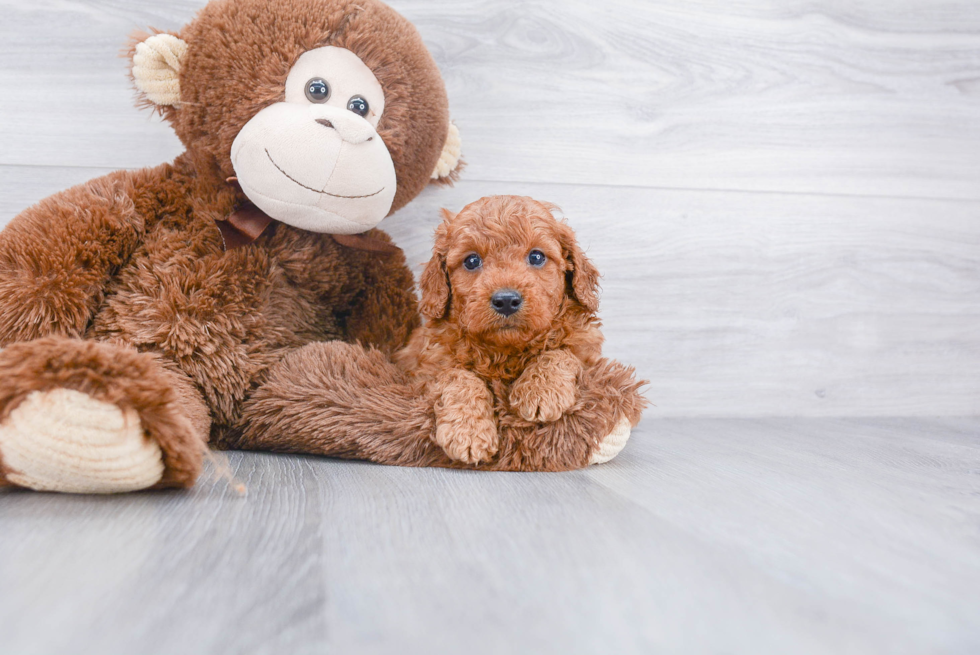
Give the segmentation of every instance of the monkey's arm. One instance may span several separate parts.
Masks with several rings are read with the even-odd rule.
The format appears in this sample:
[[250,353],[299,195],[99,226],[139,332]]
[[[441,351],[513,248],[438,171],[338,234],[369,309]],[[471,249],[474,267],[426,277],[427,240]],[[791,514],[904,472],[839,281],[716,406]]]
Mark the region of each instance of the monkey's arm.
[[160,168],[136,172],[116,172],[51,196],[16,216],[0,234],[0,346],[52,335],[76,337],[81,335],[102,299],[106,283],[120,265],[128,259],[144,238],[145,226],[134,199],[141,182],[161,173]]
[[421,386],[395,367],[382,353],[339,341],[311,343],[290,353],[270,369],[268,377],[244,404],[237,440],[230,445],[237,448],[333,456],[401,466],[449,466],[453,463],[432,438],[435,428],[432,397]]
[[[389,355],[405,345],[411,332],[421,324],[414,289],[414,278],[406,263],[404,253],[400,251],[388,253],[364,251],[349,251],[351,264],[359,273],[357,279],[360,285],[347,311],[345,322],[347,340],[375,347]],[[366,236],[391,243],[390,236],[379,230],[371,230]]]
[[[447,397],[409,377],[381,353],[338,341],[311,343],[287,355],[269,371],[269,376],[245,403],[234,447],[368,460],[382,464],[406,466],[471,467],[451,457],[436,443],[437,424],[447,419]],[[519,471],[567,471],[612,458],[625,442],[629,426],[636,426],[646,403],[632,369],[607,359],[583,369],[578,381],[578,396],[573,407],[553,423],[528,422],[509,412],[501,415],[494,437],[499,438],[496,457],[479,468]],[[467,412],[479,410],[472,397],[459,397]],[[615,434],[618,445],[606,443]],[[465,394],[467,383],[455,389]]]

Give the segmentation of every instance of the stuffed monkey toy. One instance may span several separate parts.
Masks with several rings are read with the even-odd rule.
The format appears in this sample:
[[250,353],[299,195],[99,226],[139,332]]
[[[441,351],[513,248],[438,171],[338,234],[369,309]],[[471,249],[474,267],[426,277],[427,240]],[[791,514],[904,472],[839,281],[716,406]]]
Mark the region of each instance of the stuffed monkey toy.
[[[106,493],[193,485],[207,447],[237,447],[250,420],[246,403],[269,383],[271,369],[277,369],[275,395],[305,401],[280,382],[291,354],[310,344],[338,340],[361,343],[387,353],[401,347],[419,322],[411,274],[401,253],[375,225],[415,197],[431,181],[451,181],[459,166],[459,134],[449,120],[446,91],[434,62],[412,25],[378,0],[214,0],[177,34],[141,35],[132,46],[132,75],[143,102],[156,108],[175,130],[187,150],[172,163],[137,171],[120,171],[49,197],[15,217],[0,235],[0,484],[63,492]],[[283,435],[268,433],[247,445],[271,450]]]
[[429,183],[455,180],[461,165],[459,134],[449,120],[445,89],[432,59],[412,25],[378,0],[214,0],[178,34],[140,35],[131,48],[133,79],[143,103],[153,107],[172,125],[187,151],[172,163],[134,172],[117,172],[47,198],[15,218],[0,234],[0,485],[74,493],[114,493],[193,485],[208,447],[240,448],[364,459],[393,465],[479,467],[501,470],[568,470],[608,460],[619,452],[645,406],[631,369],[605,359],[581,372],[575,404],[557,421],[536,422],[499,407],[500,450],[490,462],[471,463],[452,458],[438,443],[433,398],[389,359],[420,324],[411,275],[402,254],[375,225],[415,197]]

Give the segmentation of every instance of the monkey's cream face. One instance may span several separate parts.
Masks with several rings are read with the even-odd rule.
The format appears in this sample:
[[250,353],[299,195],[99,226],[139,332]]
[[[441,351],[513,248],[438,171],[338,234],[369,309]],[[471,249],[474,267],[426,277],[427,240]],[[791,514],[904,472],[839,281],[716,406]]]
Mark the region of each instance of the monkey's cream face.
[[396,178],[393,160],[376,130],[384,108],[384,93],[373,73],[352,51],[327,45],[304,53],[290,71],[286,83],[284,100],[264,108],[243,127],[232,144],[231,160],[242,190],[253,203],[270,216],[282,222],[307,231],[336,234],[355,234],[374,228],[388,213],[396,192]]

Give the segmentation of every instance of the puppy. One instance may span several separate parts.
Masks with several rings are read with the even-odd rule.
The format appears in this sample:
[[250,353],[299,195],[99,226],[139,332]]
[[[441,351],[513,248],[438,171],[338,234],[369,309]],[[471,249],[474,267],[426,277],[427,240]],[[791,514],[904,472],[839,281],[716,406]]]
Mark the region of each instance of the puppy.
[[435,441],[453,460],[473,464],[490,460],[498,450],[497,412],[512,411],[528,422],[546,423],[558,420],[576,401],[578,374],[600,358],[602,339],[597,318],[599,274],[577,244],[572,229],[552,216],[555,206],[524,197],[492,195],[472,203],[456,214],[443,210],[444,222],[436,229],[434,251],[420,278],[420,309],[427,323],[414,331],[407,346],[395,355],[396,365],[423,381],[434,401],[436,421]]

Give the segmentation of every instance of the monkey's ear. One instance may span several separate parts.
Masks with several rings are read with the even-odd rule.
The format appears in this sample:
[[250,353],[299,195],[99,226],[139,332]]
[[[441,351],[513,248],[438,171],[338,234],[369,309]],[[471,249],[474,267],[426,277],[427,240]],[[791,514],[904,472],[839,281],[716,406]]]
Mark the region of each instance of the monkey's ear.
[[450,123],[446,140],[438,162],[435,169],[430,176],[433,183],[451,185],[459,179],[459,175],[466,163],[461,159],[461,138],[458,128],[454,123]]
[[187,43],[172,34],[159,33],[140,40],[136,43],[132,56],[132,74],[136,87],[149,101],[158,106],[179,106],[181,99],[179,77],[181,62],[187,51]]
[[438,319],[445,318],[449,312],[451,297],[451,288],[449,276],[446,264],[446,256],[448,249],[448,234],[447,221],[453,217],[452,213],[443,208],[442,213],[445,220],[436,230],[432,257],[426,265],[419,279],[419,285],[421,297],[419,307],[421,314],[428,319]]
[[594,314],[598,311],[599,303],[598,295],[600,273],[579,246],[572,229],[565,224],[559,223],[558,234],[567,265],[566,277],[573,296],[590,314]]

